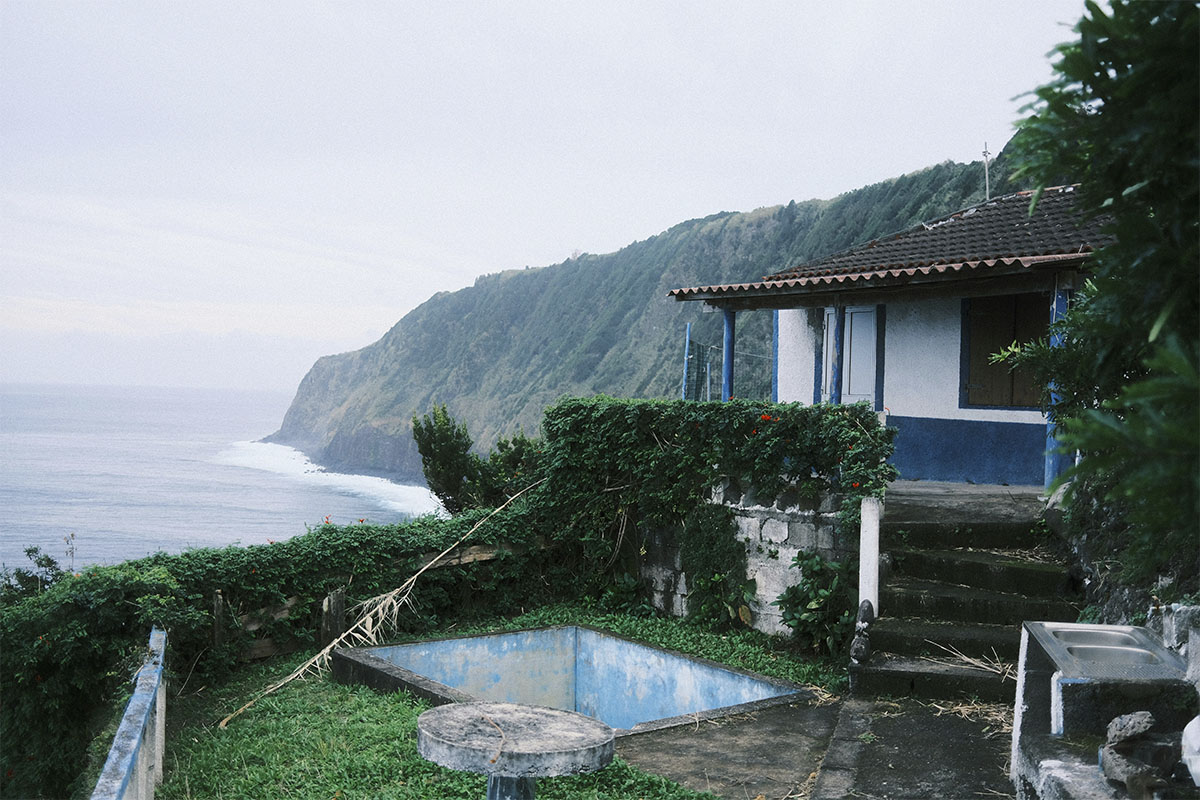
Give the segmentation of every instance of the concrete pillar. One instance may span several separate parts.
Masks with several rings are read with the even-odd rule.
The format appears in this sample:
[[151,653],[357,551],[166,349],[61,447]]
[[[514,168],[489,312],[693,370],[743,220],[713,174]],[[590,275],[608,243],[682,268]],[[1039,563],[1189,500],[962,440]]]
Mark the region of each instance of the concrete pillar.
[[536,792],[536,779],[524,777],[500,776],[493,775],[488,777],[486,795],[486,800],[535,800]]
[[775,308],[772,312],[772,377],[771,400],[774,404],[779,402],[779,347],[780,331],[779,310]]
[[879,538],[883,504],[881,498],[869,496],[863,498],[860,505],[859,580],[859,605],[865,600],[870,600],[876,618],[880,617],[879,593],[879,561],[880,549]]

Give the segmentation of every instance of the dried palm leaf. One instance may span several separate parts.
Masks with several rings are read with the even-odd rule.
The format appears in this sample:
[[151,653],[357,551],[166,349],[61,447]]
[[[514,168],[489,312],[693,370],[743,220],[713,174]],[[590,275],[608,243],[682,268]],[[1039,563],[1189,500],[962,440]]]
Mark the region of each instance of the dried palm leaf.
[[412,604],[412,592],[419,577],[466,541],[476,530],[520,496],[542,482],[538,481],[515,494],[474,525],[458,540],[431,559],[397,588],[357,604],[353,609],[359,609],[358,620],[342,634],[284,678],[266,688],[241,707],[221,720],[218,727],[224,729],[230,721],[251,707],[259,700],[275,692],[292,681],[311,675],[316,675],[328,669],[333,650],[344,645],[371,646],[379,644],[383,633],[396,629],[401,609]]

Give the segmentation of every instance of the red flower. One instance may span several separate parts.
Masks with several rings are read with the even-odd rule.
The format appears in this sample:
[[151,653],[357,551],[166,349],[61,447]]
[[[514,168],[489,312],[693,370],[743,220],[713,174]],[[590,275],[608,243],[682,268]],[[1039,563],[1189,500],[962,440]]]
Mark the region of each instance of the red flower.
[[752,435],[758,434],[757,433],[757,429],[752,429],[751,434]]
[[860,483],[858,482],[854,482],[850,485],[852,485],[852,488],[858,488],[860,487]]
[[771,421],[772,417],[768,414],[762,414],[760,418],[764,421]]

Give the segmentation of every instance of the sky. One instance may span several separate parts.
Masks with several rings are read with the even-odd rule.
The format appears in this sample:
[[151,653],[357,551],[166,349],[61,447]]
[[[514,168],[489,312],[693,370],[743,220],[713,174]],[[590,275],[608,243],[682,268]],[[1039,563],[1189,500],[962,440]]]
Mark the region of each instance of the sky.
[[1029,91],[1052,78],[1050,50],[1073,36],[1084,0],[780,2],[303,2],[0,0],[0,382],[294,389],[317,357],[367,346],[432,294],[468,287],[478,275],[561,262],[577,252],[606,253],[706,214],[826,198],[944,161],[980,161],[985,142],[994,155],[1011,136]]

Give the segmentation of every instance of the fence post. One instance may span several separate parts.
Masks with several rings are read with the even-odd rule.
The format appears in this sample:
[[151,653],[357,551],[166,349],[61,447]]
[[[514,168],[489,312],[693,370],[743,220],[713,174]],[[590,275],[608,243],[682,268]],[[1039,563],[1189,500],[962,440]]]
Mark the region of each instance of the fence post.
[[213,619],[212,628],[212,641],[214,647],[220,647],[224,642],[224,601],[222,591],[218,588],[213,595],[212,615]]
[[346,631],[345,616],[345,610],[346,594],[344,589],[338,589],[325,597],[322,603],[322,614],[319,638],[319,644],[323,647],[328,645],[342,635]]
[[879,562],[880,548],[879,537],[883,503],[880,498],[869,496],[862,499],[860,507],[859,580],[859,606],[865,599],[871,602],[875,618],[880,615],[879,598]]

